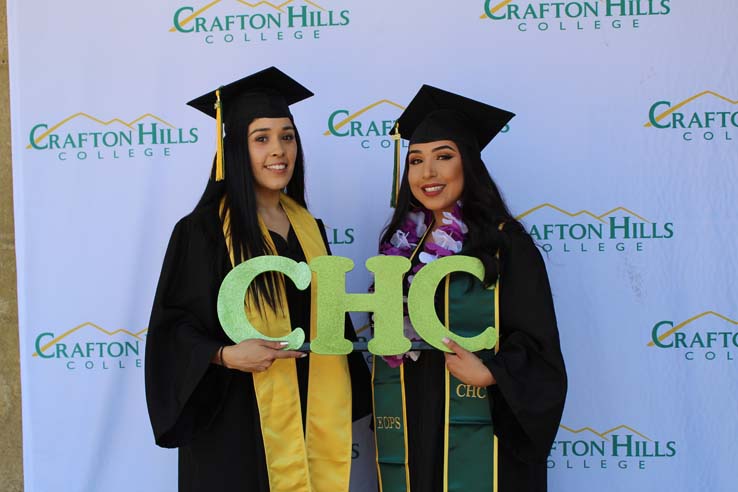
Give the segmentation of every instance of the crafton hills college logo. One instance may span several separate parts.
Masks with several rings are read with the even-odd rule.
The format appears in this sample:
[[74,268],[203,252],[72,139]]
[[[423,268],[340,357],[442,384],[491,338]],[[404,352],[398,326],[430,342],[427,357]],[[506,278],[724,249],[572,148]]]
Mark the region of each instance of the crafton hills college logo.
[[603,0],[581,1],[540,1],[484,0],[484,11],[479,18],[488,21],[514,25],[517,30],[522,32],[531,31],[586,31],[608,29],[614,30],[635,29],[641,28],[641,21],[648,18],[668,16],[671,12],[670,0]]
[[[357,140],[363,149],[382,148],[386,149],[393,148],[394,142],[390,134],[398,117],[405,110],[404,106],[390,99],[380,99],[361,108],[352,110],[341,108],[331,112],[327,120],[327,128],[322,135]],[[507,124],[500,132],[505,134],[511,130]],[[402,147],[407,148],[408,144],[407,140],[402,140]],[[402,127],[399,131],[402,135]]]
[[657,322],[651,329],[651,338],[647,346],[663,352],[677,353],[688,361],[702,360],[707,361],[734,361],[738,359],[738,320],[732,318],[718,312],[710,310],[698,314],[680,322],[665,320]]
[[143,348],[148,328],[135,332],[124,329],[109,330],[91,322],[85,322],[70,329],[57,336],[54,332],[43,332],[36,336],[35,343],[35,351],[32,356],[43,361],[51,361],[62,362],[66,369],[71,371],[80,370],[97,371],[129,369],[142,367]]
[[544,203],[519,214],[516,218],[523,221],[524,226],[533,239],[540,244],[544,252],[583,253],[604,253],[610,251],[621,252],[628,251],[639,252],[644,251],[645,245],[654,241],[672,239],[675,233],[673,222],[654,222],[627,208],[620,206],[599,214],[584,210],[573,213],[550,203]]
[[[380,99],[362,108],[351,111],[347,109],[337,109],[330,113],[327,124],[327,129],[322,135],[357,140],[363,149],[382,148],[393,148],[393,142],[390,133],[394,126],[396,120],[406,107],[389,99]],[[402,141],[403,146],[407,147],[407,141]]]
[[[322,30],[340,28],[350,25],[350,10],[328,8],[321,4],[310,0],[262,1],[230,0],[212,0],[206,4],[205,0],[198,6],[181,6],[174,13],[170,32],[182,35],[196,35],[206,44],[239,44],[246,45],[265,42],[277,42],[287,40],[320,39]],[[329,0],[343,7],[344,2]]]
[[550,451],[547,465],[549,469],[581,469],[604,470],[612,469],[621,470],[634,469],[645,470],[649,464],[659,461],[671,460],[677,453],[677,443],[673,440],[666,441],[655,439],[628,425],[619,425],[601,433],[590,426],[575,429],[562,424]]
[[714,91],[705,90],[675,104],[668,100],[657,101],[651,105],[648,114],[648,121],[642,126],[654,130],[675,132],[680,135],[684,141],[692,141],[723,142],[734,141],[733,137],[738,136],[738,99],[732,99]]
[[31,127],[27,149],[52,154],[60,161],[110,160],[146,157],[169,158],[172,154],[172,147],[181,145],[197,143],[199,130],[195,128],[186,128],[178,127],[151,113],[144,114],[130,121],[119,118],[104,120],[80,111],[53,124],[39,123]]

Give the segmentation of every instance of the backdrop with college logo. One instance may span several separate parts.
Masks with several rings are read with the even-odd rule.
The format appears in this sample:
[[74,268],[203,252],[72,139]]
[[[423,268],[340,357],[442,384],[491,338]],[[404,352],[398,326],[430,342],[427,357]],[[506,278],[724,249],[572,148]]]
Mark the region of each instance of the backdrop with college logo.
[[[167,240],[175,221],[190,211],[203,189],[214,151],[214,122],[184,104],[188,99],[266,66],[276,65],[315,91],[316,96],[293,107],[307,156],[307,184],[311,211],[326,222],[334,254],[352,257],[358,265],[347,281],[349,291],[364,292],[370,282],[362,261],[376,252],[377,236],[388,217],[392,162],[388,130],[421,83],[428,83],[514,111],[518,115],[484,152],[485,160],[513,210],[545,253],[571,383],[566,410],[548,461],[550,490],[733,490],[738,457],[735,451],[737,389],[738,327],[736,272],[738,97],[736,2],[667,0],[401,2],[185,0],[119,2],[8,0],[23,405],[25,489],[30,492],[51,490],[170,491],[176,488],[176,453],[154,447],[145,407],[142,366],[149,311]],[[355,434],[353,492],[374,490],[373,441],[363,422]]]

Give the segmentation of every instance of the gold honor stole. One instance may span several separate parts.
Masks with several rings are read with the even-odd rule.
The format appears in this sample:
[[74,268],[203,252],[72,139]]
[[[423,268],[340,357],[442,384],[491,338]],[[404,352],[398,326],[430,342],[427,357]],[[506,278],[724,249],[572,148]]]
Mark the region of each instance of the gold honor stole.
[[[497,454],[497,439],[494,435],[487,389],[464,384],[445,370],[445,379],[437,383],[445,385],[443,492],[497,492],[498,461]],[[378,479],[380,492],[410,492],[410,470],[408,464],[408,445],[405,391],[404,364],[397,368],[392,368],[381,358],[375,356],[372,373]],[[479,334],[493,321],[499,331],[499,279],[494,288],[486,289],[475,279],[470,287],[466,276],[446,276],[444,291],[444,325],[454,333],[467,337]],[[412,470],[412,473],[430,473],[430,470]]]
[[[301,407],[295,359],[278,359],[264,372],[252,373],[257,400],[271,492],[340,492],[349,490],[352,444],[352,403],[350,375],[346,356],[310,354],[306,428],[303,432]],[[314,258],[328,254],[317,224],[310,212],[282,193],[280,203],[288,218],[308,262]],[[251,299],[245,303],[245,312],[254,327],[263,334],[272,337],[283,337],[292,331],[283,282],[279,282],[278,292],[281,308],[276,312],[264,303],[262,313]],[[316,278],[314,273],[312,281],[310,338],[316,339]],[[235,261],[229,230],[230,218],[226,210],[223,226],[232,265]],[[276,253],[276,248],[263,222],[259,219],[261,231],[271,251]]]

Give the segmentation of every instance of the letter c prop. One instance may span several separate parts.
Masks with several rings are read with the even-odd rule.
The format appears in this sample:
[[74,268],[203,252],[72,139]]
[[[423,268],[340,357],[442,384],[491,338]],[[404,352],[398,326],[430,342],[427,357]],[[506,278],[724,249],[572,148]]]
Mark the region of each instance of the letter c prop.
[[274,271],[282,273],[292,281],[298,289],[303,290],[310,285],[312,273],[308,265],[303,262],[298,263],[288,258],[278,256],[266,255],[250,259],[240,264],[228,273],[220,288],[217,303],[218,316],[223,329],[230,339],[236,343],[249,339],[260,339],[274,341],[288,341],[287,349],[294,350],[300,347],[304,342],[306,333],[299,327],[295,327],[289,335],[277,338],[268,337],[257,330],[248,320],[244,306],[244,301],[248,288],[255,277],[265,272]]

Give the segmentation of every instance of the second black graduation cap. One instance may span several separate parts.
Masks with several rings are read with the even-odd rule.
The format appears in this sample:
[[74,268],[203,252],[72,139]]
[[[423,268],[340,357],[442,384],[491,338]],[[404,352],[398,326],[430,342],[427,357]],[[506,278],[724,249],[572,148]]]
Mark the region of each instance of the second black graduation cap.
[[428,85],[423,85],[398,119],[396,128],[404,139],[408,139],[412,143],[425,143],[440,140],[450,140],[467,143],[477,146],[480,151],[501,131],[514,116],[511,112]]

